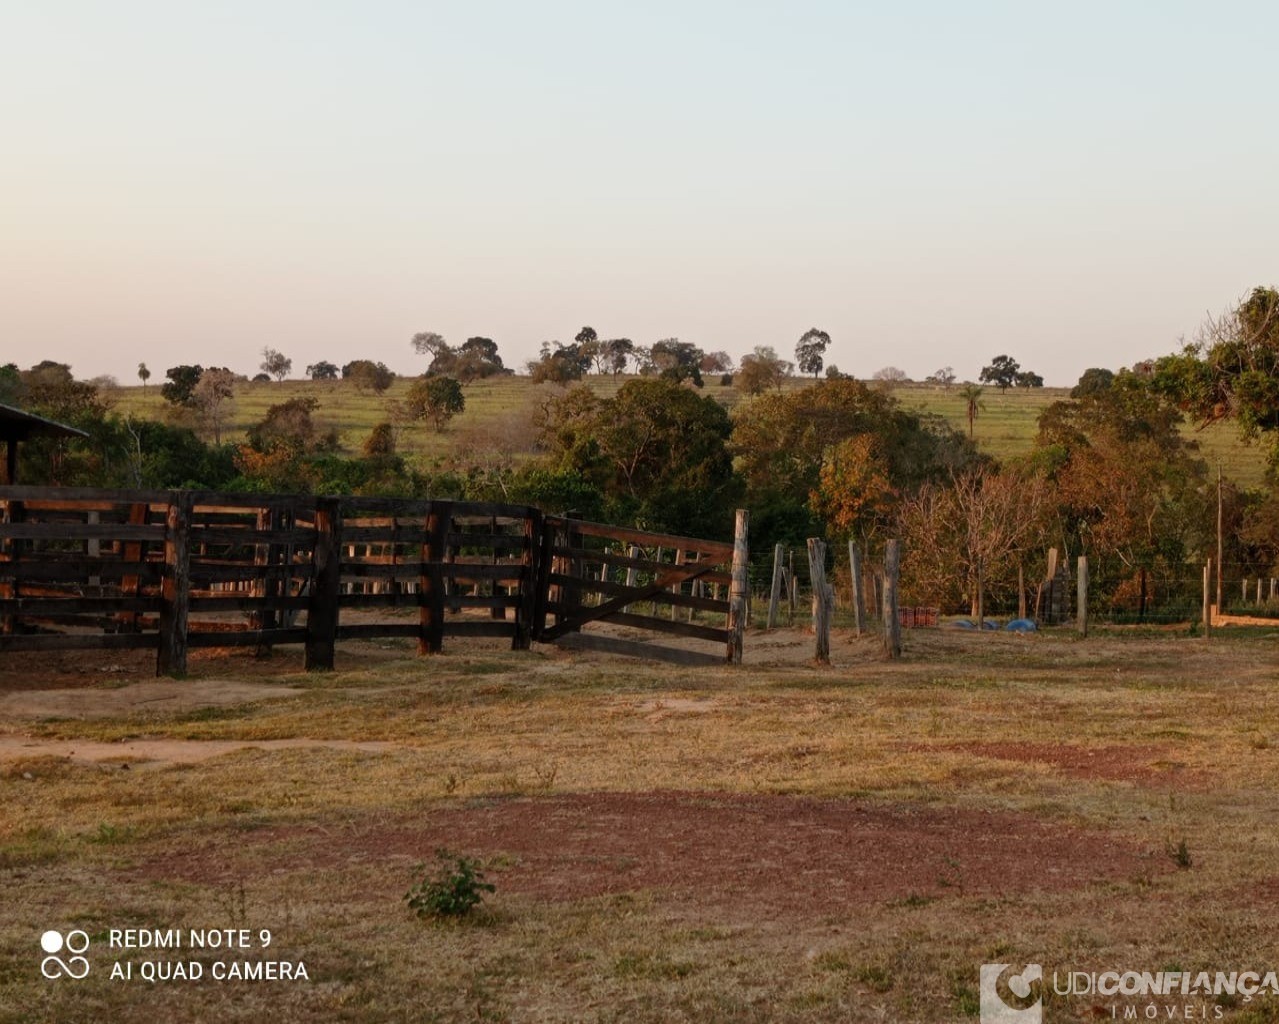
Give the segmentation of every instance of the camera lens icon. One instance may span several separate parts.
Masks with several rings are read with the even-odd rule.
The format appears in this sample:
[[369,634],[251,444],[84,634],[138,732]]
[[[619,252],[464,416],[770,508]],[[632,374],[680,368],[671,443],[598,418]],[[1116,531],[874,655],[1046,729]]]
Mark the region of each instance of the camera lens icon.
[[[89,961],[82,955],[90,946],[89,936],[83,930],[75,929],[64,934],[56,930],[47,930],[40,937],[40,947],[47,955],[41,963],[41,973],[48,979],[56,979],[65,976],[77,980],[85,978],[89,972]],[[65,950],[70,955],[66,960],[57,955]]]

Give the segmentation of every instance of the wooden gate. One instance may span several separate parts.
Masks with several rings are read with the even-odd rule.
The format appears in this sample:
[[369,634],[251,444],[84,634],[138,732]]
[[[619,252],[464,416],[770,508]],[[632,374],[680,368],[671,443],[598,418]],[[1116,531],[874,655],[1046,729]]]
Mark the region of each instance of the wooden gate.
[[[567,517],[546,516],[541,547],[539,603],[535,611],[535,639],[568,647],[695,665],[740,663],[744,615],[746,546],[744,514],[739,514],[739,557],[735,559],[735,544],[621,528]],[[651,642],[645,633],[697,641],[697,646],[671,646]],[[583,632],[584,627],[606,623],[623,630]],[[738,594],[734,589],[734,565],[739,569]],[[708,649],[710,644],[723,645],[723,653]]]

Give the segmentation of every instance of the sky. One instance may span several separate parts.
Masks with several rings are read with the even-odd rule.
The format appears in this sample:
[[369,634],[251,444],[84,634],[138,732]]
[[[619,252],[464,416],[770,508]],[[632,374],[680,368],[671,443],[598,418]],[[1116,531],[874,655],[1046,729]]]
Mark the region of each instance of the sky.
[[83,377],[109,373],[130,384],[140,361],[156,376],[184,361],[255,373],[266,345],[292,356],[296,375],[310,362],[373,358],[404,374],[426,368],[409,344],[417,331],[494,338],[508,365],[522,366],[544,340],[570,341],[582,326],[645,344],[670,336],[737,357],[763,344],[789,357],[803,331],[818,326],[833,337],[826,361],[863,378],[890,364],[918,379],[946,365],[969,380],[995,355],[1007,353],[1054,385],[1071,385],[1089,365],[1115,368],[1170,351],[1254,286],[1279,283],[1279,132],[1274,131],[1279,4],[1232,2],[801,2],[490,3],[134,0],[0,0],[0,362],[59,359]]

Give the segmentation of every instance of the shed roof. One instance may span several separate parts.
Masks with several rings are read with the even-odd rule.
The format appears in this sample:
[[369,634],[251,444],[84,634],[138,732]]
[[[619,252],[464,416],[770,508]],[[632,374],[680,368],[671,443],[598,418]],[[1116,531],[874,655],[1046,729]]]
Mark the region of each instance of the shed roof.
[[24,441],[32,436],[41,435],[76,437],[88,437],[87,433],[79,429],[0,403],[0,440],[9,441]]

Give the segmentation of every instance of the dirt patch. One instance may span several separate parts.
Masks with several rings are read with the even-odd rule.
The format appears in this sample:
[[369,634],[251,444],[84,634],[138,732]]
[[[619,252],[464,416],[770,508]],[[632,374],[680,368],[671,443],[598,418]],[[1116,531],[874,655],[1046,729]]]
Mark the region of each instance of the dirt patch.
[[1166,785],[1172,783],[1191,786],[1202,786],[1206,780],[1203,772],[1191,768],[1177,759],[1177,750],[1166,746],[1143,744],[1097,746],[1010,741],[998,742],[973,742],[936,745],[910,744],[911,750],[939,750],[968,753],[984,758],[1046,765],[1073,778],[1109,781],[1127,781],[1145,785]]
[[0,738],[0,762],[49,757],[63,758],[81,764],[108,762],[151,768],[181,763],[195,763],[236,751],[248,749],[274,750],[304,748],[322,748],[380,753],[403,749],[402,744],[375,741],[363,742],[336,740],[291,739],[244,741],[230,740],[133,740],[121,742],[98,742],[82,740],[49,740],[12,736]]
[[0,696],[0,717],[25,718],[112,718],[139,712],[181,712],[202,708],[228,706],[275,698],[297,696],[305,691],[293,687],[228,680],[203,679],[199,680],[160,680],[132,683],[117,687],[65,688],[41,690],[25,690]]
[[406,865],[427,859],[440,846],[490,860],[499,891],[558,901],[647,890],[665,891],[686,902],[754,915],[839,914],[856,907],[898,900],[929,900],[955,896],[1071,889],[1104,879],[1128,879],[1168,871],[1168,860],[1107,834],[1047,823],[1025,815],[878,805],[834,799],[657,792],[640,794],[601,793],[539,798],[513,798],[427,809],[414,821],[366,821],[328,827],[268,828],[236,837],[235,847],[184,851],[181,857],[163,855],[138,868],[146,876],[208,882],[244,876],[265,859],[293,870],[340,869],[363,861],[388,865],[388,887],[404,885]]

